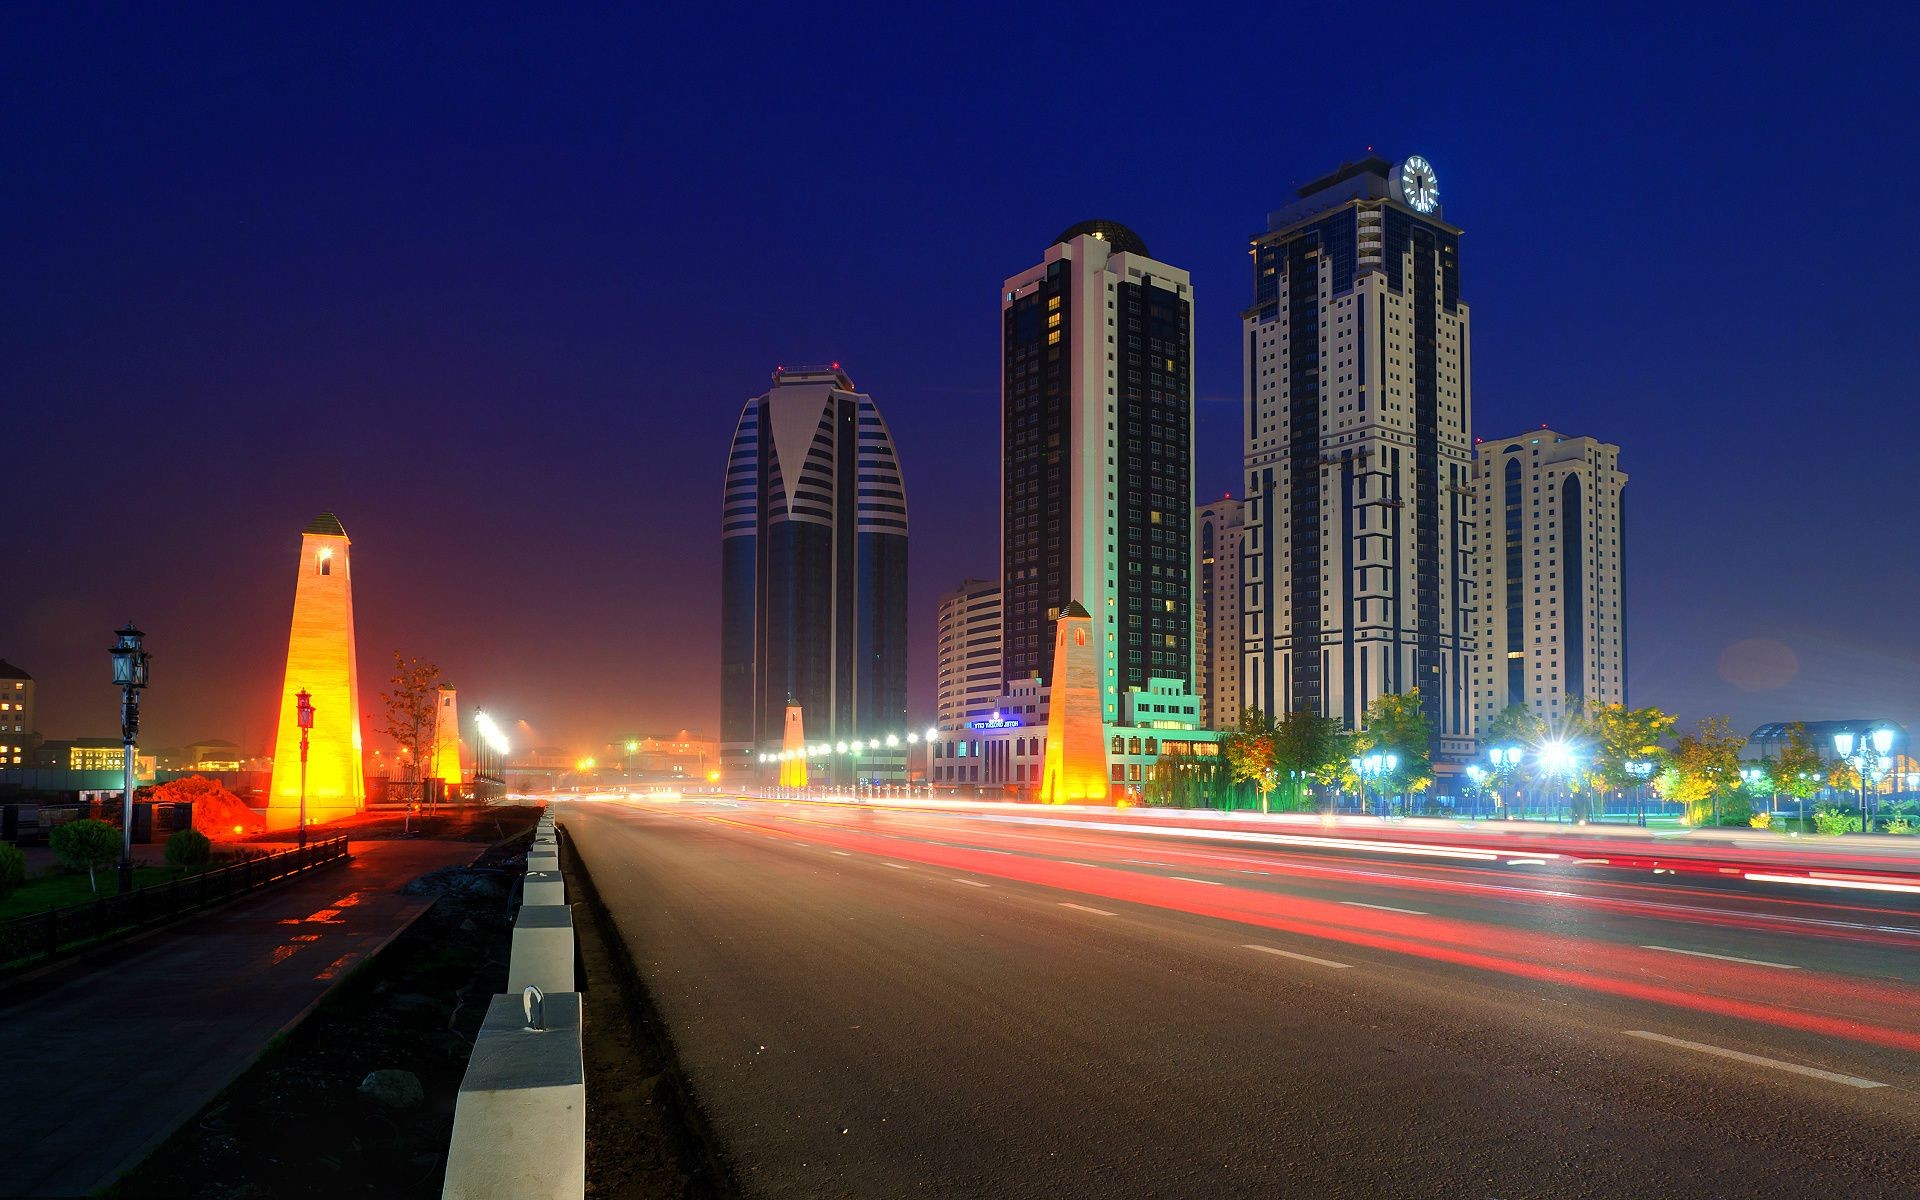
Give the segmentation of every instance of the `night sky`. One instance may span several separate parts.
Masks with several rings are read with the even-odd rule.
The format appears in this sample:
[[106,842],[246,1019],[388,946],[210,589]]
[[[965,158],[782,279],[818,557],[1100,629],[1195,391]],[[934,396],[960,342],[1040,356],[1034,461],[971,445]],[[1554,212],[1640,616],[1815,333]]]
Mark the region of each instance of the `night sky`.
[[0,481],[0,654],[40,679],[44,736],[111,734],[110,632],[131,615],[149,632],[148,745],[224,736],[264,749],[280,680],[300,529],[323,508],[339,513],[353,545],[363,703],[372,708],[394,648],[439,661],[467,701],[531,724],[520,736],[584,749],[631,730],[716,729],[719,505],[727,443],[742,404],[780,363],[841,361],[893,425],[911,507],[913,714],[930,714],[933,604],[962,577],[997,573],[998,286],[1076,220],[1118,219],[1196,282],[1199,495],[1237,490],[1241,445],[1238,313],[1251,297],[1246,237],[1302,183],[1368,151],[1424,154],[1437,165],[1446,218],[1462,227],[1462,297],[1472,306],[1474,428],[1489,439],[1548,424],[1620,443],[1628,484],[1629,698],[1736,722],[1875,714],[1920,721],[1920,585],[1913,562],[1917,271],[1911,9],[1844,6],[1748,19],[1530,6],[1476,17],[1461,8],[1102,6],[880,9],[835,19],[795,7],[641,6],[591,20],[535,10],[344,15],[269,5],[171,15],[153,7],[10,6],[0,50]]

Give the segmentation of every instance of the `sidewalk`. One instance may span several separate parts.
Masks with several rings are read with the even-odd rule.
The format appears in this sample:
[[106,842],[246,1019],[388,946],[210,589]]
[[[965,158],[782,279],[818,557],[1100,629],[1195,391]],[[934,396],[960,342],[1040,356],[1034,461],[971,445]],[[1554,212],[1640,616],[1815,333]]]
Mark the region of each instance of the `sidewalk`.
[[353,844],[351,862],[236,902],[173,928],[0,992],[0,1053],[10,1085],[0,1091],[0,1127],[8,1131],[8,1150],[0,1160],[0,1195],[84,1196],[138,1163],[159,1141],[200,1109],[357,963],[374,952],[432,902],[398,894],[405,882],[438,867],[468,862],[485,847],[476,843],[431,841],[371,841]]

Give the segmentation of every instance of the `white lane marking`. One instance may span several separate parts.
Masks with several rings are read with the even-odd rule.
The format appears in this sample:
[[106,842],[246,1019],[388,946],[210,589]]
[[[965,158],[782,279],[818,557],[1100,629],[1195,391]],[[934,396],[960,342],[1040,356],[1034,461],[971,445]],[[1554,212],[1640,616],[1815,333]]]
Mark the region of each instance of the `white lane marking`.
[[1578,858],[1573,860],[1573,865],[1608,865],[1610,860],[1603,858]]
[[1244,944],[1243,948],[1322,966],[1347,970],[1352,964],[1325,959],[1261,944]]
[[1640,948],[1645,949],[1766,967],[1792,970],[1801,969],[1798,965],[1781,963],[1722,954],[1657,945],[1644,945]]
[[980,888],[987,888],[992,886],[984,882],[960,877],[951,877],[954,882]]
[[1546,860],[1541,858],[1512,858],[1507,861],[1507,865],[1512,866],[1542,866],[1546,865]]
[[1122,859],[1121,862],[1134,865],[1146,865],[1159,867],[1163,867],[1170,864],[1155,860],[1129,859]]
[[1820,878],[1749,872],[1744,874],[1744,878],[1752,881],[1773,882],[1864,890],[1920,894],[1920,886],[1853,878],[1828,876]]
[[1341,901],[1343,905],[1414,915],[1432,915],[1426,911],[1363,902]]
[[1224,886],[1224,884],[1218,881],[1179,876],[1169,876],[1170,879],[1212,886]]
[[889,862],[885,862],[881,865],[894,869],[905,870],[911,870],[908,866],[901,864]]
[[1782,1070],[1826,1081],[1862,1089],[1878,1088],[1888,1086],[1883,1083],[1738,1051],[1690,1041],[1642,1030],[1623,1031],[1629,1036],[1735,1060],[1753,1065]]
[[841,850],[833,850],[832,853],[839,856],[848,857],[852,857],[851,853]]
[[1118,915],[1113,912],[1070,902],[1059,902],[1059,906],[1074,910],[1102,916],[1112,917]]

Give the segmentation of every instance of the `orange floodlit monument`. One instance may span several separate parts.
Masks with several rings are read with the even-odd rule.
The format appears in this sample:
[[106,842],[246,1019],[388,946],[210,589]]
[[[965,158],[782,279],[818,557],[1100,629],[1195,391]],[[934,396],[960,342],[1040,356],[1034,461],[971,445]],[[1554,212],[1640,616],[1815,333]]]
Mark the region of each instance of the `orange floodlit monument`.
[[779,787],[804,788],[808,786],[808,773],[801,707],[790,699],[785,709],[785,715],[782,747],[785,755],[781,762],[779,777]]
[[1081,803],[1106,804],[1111,799],[1107,751],[1101,708],[1099,665],[1090,632],[1093,619],[1078,601],[1070,602],[1057,619],[1046,738],[1039,798],[1043,803],[1070,804]]
[[449,788],[457,787],[462,782],[461,745],[458,730],[458,713],[455,688],[442,683],[437,692],[434,776]]
[[348,539],[340,522],[331,512],[323,513],[303,530],[285,675],[281,697],[267,820],[271,828],[299,826],[301,758],[295,696],[302,688],[310,693],[314,711],[306,773],[306,805],[309,823],[322,823],[362,811],[365,802]]

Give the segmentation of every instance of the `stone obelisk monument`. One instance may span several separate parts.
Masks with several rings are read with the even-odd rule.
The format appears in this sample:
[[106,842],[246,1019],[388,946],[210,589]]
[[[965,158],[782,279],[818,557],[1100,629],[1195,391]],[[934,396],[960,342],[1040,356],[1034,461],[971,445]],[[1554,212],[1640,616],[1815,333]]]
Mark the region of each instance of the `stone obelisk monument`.
[[804,788],[808,786],[808,767],[805,755],[805,742],[801,707],[790,697],[785,712],[782,748],[790,756],[782,760],[779,775],[779,787]]
[[1042,779],[1038,795],[1043,803],[1078,804],[1105,804],[1110,802],[1107,748],[1101,710],[1099,665],[1090,632],[1092,621],[1088,611],[1076,600],[1064,607],[1057,621]]

